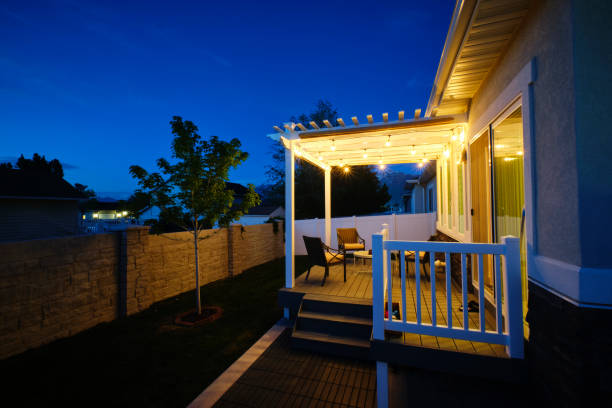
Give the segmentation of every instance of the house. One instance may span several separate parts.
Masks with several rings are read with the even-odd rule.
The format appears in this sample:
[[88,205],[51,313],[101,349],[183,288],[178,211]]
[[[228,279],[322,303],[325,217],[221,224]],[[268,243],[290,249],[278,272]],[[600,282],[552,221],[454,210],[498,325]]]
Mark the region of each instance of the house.
[[103,200],[93,199],[88,201],[81,206],[82,220],[95,221],[120,220],[124,219],[128,216],[128,212],[125,207],[125,203],[118,200],[110,199]]
[[405,185],[405,191],[402,197],[404,206],[404,213],[416,213],[435,212],[437,207],[436,202],[436,170],[435,161],[422,165],[423,171],[419,176],[406,180]]
[[248,213],[243,215],[242,217],[235,222],[235,224],[248,225],[262,224],[271,219],[276,218],[284,218],[284,209],[280,206],[264,206],[260,205],[249,209]]
[[0,169],[0,241],[17,241],[60,236],[73,235],[79,233],[79,201],[86,198],[69,183],[61,178],[49,173],[10,169]]
[[[605,232],[612,229],[612,218],[606,216],[612,206],[612,146],[603,119],[609,115],[612,86],[608,70],[612,63],[611,3],[603,1],[553,0],[457,0],[426,111],[383,113],[379,121],[354,117],[323,124],[288,123],[274,135],[286,148],[286,285],[279,293],[279,302],[295,325],[291,336],[296,346],[338,353],[354,353],[376,361],[378,407],[388,406],[388,365],[410,365],[443,370],[457,370],[492,377],[513,372],[529,378],[543,396],[568,406],[586,405],[610,395],[612,323],[612,260]],[[313,276],[324,276],[315,266],[308,280],[295,275],[294,246],[299,237],[294,235],[294,163],[297,156],[323,169],[325,182],[325,230],[320,239],[331,243],[331,167],[400,163],[436,160],[437,220],[438,242],[389,241],[387,225],[372,236],[372,275],[349,273],[346,284],[333,268],[325,285],[312,284]],[[473,357],[485,349],[496,355]],[[343,314],[360,314],[358,319],[338,316]],[[431,270],[434,260],[446,266]],[[470,354],[460,344],[472,344]],[[366,142],[369,155],[362,154]]]

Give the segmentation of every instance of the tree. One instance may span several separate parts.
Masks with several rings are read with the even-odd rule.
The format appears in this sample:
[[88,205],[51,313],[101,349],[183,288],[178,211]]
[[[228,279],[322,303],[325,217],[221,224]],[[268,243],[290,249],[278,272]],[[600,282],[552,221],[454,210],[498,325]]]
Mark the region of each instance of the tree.
[[163,214],[165,220],[170,220],[192,233],[195,257],[196,299],[198,316],[202,314],[199,279],[198,250],[198,242],[206,238],[201,235],[203,228],[217,223],[223,226],[240,217],[252,207],[259,204],[260,200],[252,184],[248,184],[248,190],[241,202],[234,205],[234,191],[225,188],[230,169],[235,168],[248,158],[248,153],[240,151],[241,143],[235,138],[228,142],[223,141],[214,135],[205,140],[197,133],[198,127],[191,121],[183,121],[181,117],[175,115],[170,123],[174,137],[171,148],[173,163],[163,158],[157,159],[158,172],[149,173],[140,166],[130,166],[130,174],[137,179],[140,187],[135,193],[147,195],[150,206],[158,206]]
[[62,178],[64,174],[62,165],[58,159],[47,161],[44,155],[40,156],[38,153],[34,153],[32,159],[25,158],[23,154],[17,159],[16,166],[14,166],[10,163],[1,163],[0,168],[11,169],[15,168],[16,169],[40,173],[47,173],[55,175]]
[[93,198],[97,195],[96,194],[93,189],[88,189],[87,187],[89,186],[78,183],[74,184],[75,189],[88,198]]
[[[348,174],[337,168],[332,168],[332,216],[343,216],[360,215],[384,211],[386,204],[390,198],[387,186],[380,182],[373,167],[369,166],[355,166]],[[297,163],[295,175],[295,216],[299,219],[324,217],[324,174],[323,170],[303,160],[297,159]],[[267,169],[267,175],[272,185],[265,191],[275,200],[270,204],[284,205],[284,184],[285,176],[284,147],[279,143],[275,144],[272,156],[273,162]],[[337,111],[329,101],[319,100],[315,110],[308,115],[303,114],[296,117],[291,117],[290,121],[306,124],[312,121],[320,124],[326,119],[332,123],[336,122],[338,115]]]

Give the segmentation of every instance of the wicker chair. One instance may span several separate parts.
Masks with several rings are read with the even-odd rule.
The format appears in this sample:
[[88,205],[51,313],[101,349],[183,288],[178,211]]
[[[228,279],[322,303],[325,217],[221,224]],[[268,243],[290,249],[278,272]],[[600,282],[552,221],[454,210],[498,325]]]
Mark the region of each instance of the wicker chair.
[[365,240],[359,236],[356,228],[338,228],[337,231],[338,247],[345,257],[348,251],[356,251],[365,250]]
[[323,286],[327,277],[329,274],[329,266],[334,264],[343,263],[344,269],[344,282],[346,282],[346,258],[340,251],[333,249],[324,244],[319,237],[313,237],[303,236],[303,238],[307,252],[309,265],[307,274],[305,280],[308,280],[310,272],[312,266],[321,266],[325,268],[325,271],[321,286]]

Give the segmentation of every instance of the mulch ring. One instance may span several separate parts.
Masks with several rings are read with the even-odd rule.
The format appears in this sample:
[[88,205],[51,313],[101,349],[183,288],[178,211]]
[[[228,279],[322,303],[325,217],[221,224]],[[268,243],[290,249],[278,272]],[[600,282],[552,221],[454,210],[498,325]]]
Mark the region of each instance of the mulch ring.
[[177,325],[188,327],[200,326],[209,323],[213,322],[223,316],[223,309],[218,306],[207,306],[202,308],[202,314],[198,315],[196,309],[193,309],[186,312],[180,314],[175,317],[174,322]]

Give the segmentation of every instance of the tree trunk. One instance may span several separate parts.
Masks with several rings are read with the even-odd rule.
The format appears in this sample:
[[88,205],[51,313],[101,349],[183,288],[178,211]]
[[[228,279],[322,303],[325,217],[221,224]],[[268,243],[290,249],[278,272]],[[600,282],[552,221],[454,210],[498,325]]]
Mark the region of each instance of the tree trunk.
[[195,259],[196,294],[197,310],[198,315],[202,314],[201,297],[200,291],[199,274],[199,268],[198,245],[198,232],[196,227],[193,232],[194,237]]

